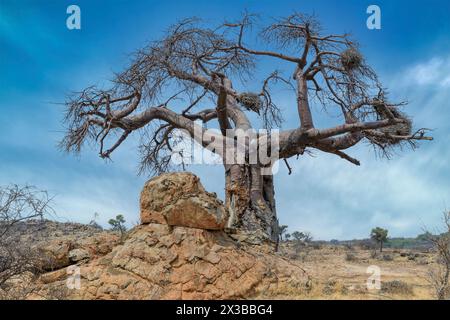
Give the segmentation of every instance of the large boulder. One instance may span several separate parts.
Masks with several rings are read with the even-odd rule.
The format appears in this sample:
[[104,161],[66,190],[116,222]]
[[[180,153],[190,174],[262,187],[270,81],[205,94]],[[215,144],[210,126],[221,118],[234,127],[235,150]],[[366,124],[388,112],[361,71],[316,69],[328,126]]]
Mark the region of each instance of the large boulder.
[[155,223],[211,230],[221,230],[225,227],[228,217],[227,211],[222,203],[214,194],[206,192],[198,177],[191,173],[185,172],[179,173],[169,173],[161,175],[150,180],[146,183],[141,193],[140,206],[141,210],[140,215],[142,224]]

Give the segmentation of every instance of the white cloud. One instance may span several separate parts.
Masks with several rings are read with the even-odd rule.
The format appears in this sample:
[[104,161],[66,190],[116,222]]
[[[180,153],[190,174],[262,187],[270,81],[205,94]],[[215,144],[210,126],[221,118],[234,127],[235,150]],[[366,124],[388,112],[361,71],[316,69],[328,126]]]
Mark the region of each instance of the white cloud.
[[341,159],[325,154],[319,154],[315,159],[304,158],[293,164],[295,174],[290,177],[283,173],[276,177],[279,215],[282,222],[291,226],[291,231],[298,229],[311,231],[316,238],[328,239],[335,238],[351,238],[367,236],[371,228],[377,225],[387,227],[393,235],[413,235],[420,231],[423,222],[434,223],[434,218],[438,218],[442,207],[442,202],[450,196],[450,187],[442,180],[440,165],[435,166],[431,155],[423,154],[428,161],[414,161],[422,156],[420,152],[412,152],[391,161],[375,159],[374,155],[359,147],[350,152],[362,161],[362,166],[358,167],[345,163]]
[[316,158],[304,157],[297,161],[290,160],[295,172],[291,177],[283,171],[276,177],[278,214],[282,223],[290,225],[290,231],[299,230],[310,230],[316,238],[329,239],[334,238],[343,239],[367,237],[372,227],[379,226],[388,228],[392,236],[414,236],[421,232],[424,225],[432,227],[439,224],[441,212],[450,201],[450,173],[448,169],[448,163],[450,159],[450,124],[448,120],[450,93],[444,86],[450,85],[450,56],[448,57],[437,57],[410,67],[399,74],[389,75],[387,83],[392,93],[392,99],[396,100],[400,97],[406,97],[411,104],[404,110],[413,117],[416,128],[424,127],[434,129],[431,133],[436,140],[429,142],[421,142],[419,150],[401,152],[390,161],[377,159],[372,151],[364,144],[348,151],[362,162],[361,167],[356,167],[328,154],[318,153]]
[[426,62],[422,62],[408,68],[402,75],[401,82],[405,85],[409,86],[413,85],[426,86],[433,86],[437,88],[450,88],[450,56],[446,57],[435,57]]

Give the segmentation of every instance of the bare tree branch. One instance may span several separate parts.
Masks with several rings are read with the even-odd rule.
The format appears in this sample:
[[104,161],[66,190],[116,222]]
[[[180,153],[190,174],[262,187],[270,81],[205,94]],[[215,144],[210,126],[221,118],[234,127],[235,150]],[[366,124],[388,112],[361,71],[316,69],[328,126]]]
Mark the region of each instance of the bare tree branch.
[[[365,140],[385,154],[395,147],[409,146],[416,148],[416,141],[433,139],[426,135],[427,129],[413,131],[412,121],[399,109],[406,104],[390,102],[375,73],[366,62],[357,45],[348,34],[322,34],[322,28],[316,18],[298,12],[265,25],[258,34],[252,32],[256,17],[247,13],[236,23],[227,22],[214,29],[204,25],[200,19],[185,19],[170,27],[163,38],[134,53],[130,66],[115,76],[110,89],[105,90],[92,86],[72,95],[66,102],[66,135],[60,145],[63,150],[79,152],[86,141],[99,145],[101,157],[108,158],[134,131],[151,128],[155,131],[149,135],[151,143],[143,142],[142,149],[154,148],[155,153],[148,149],[144,158],[160,155],[160,149],[169,149],[175,128],[186,130],[192,135],[196,120],[206,123],[214,121],[224,137],[226,130],[253,128],[247,112],[256,112],[262,119],[264,128],[280,127],[282,122],[281,109],[273,98],[274,85],[278,82],[287,85],[296,92],[299,127],[280,132],[280,157],[285,158],[295,156],[307,148],[320,150],[332,153],[355,164],[360,162],[341,152]],[[258,58],[281,60],[291,65],[296,84],[292,85],[280,72],[275,71],[262,81],[262,90],[257,93],[236,91],[235,87],[246,86],[246,79],[253,77]],[[341,112],[344,123],[335,127],[318,129],[314,127],[312,104],[315,100],[324,108],[336,108]],[[271,48],[262,50],[250,48],[250,37],[262,40]],[[156,140],[152,138],[164,133],[166,138]],[[211,109],[211,101],[217,105]],[[152,164],[158,161],[145,161]]]

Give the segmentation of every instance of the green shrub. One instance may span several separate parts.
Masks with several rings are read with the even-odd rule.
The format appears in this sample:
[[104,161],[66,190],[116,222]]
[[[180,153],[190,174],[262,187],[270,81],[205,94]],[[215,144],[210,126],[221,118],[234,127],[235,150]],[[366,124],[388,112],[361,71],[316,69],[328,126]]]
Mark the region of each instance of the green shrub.
[[123,216],[124,215],[118,214],[115,219],[110,219],[108,223],[111,225],[111,230],[120,232],[120,233],[122,240],[123,240],[125,233],[127,230],[125,223],[126,222]]

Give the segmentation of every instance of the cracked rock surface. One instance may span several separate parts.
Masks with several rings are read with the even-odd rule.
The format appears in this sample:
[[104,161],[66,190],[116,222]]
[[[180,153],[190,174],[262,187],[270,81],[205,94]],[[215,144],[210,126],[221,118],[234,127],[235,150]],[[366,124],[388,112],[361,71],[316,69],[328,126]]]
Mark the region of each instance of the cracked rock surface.
[[161,224],[149,224],[136,227],[130,233],[124,243],[114,247],[111,252],[103,256],[97,256],[89,261],[80,264],[81,288],[70,290],[66,289],[67,275],[64,268],[41,276],[39,295],[44,297],[55,291],[64,291],[67,299],[244,299],[272,297],[294,291],[300,292],[307,289],[308,277],[300,266],[280,256],[273,254],[269,247],[240,245],[231,239],[223,232],[183,227],[172,227]]
[[211,230],[222,230],[227,222],[228,215],[221,201],[212,193],[206,192],[198,177],[191,173],[187,172],[181,172],[179,173],[166,173],[149,180],[145,185],[141,193],[140,205],[141,209],[141,223],[158,223],[176,226],[183,226]]

